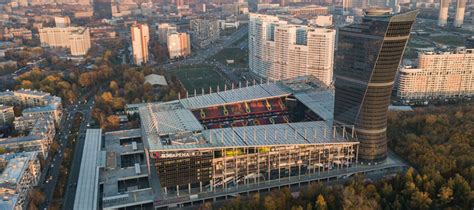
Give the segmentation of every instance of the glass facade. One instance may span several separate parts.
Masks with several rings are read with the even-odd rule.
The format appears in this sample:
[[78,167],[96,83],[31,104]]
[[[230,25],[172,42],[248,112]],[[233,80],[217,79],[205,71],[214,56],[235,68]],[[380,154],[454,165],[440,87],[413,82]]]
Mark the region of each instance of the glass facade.
[[353,24],[340,29],[338,47],[335,64],[335,100],[334,119],[337,124],[355,125],[356,134],[360,142],[359,160],[366,163],[377,162],[386,159],[387,147],[386,133],[387,121],[387,113],[396,74],[408,40],[412,26],[416,18],[417,10],[393,15],[366,16],[360,24]]

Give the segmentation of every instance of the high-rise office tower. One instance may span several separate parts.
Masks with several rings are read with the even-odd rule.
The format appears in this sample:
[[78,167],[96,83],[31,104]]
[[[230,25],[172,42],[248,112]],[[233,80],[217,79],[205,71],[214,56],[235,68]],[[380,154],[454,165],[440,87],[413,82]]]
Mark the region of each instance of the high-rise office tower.
[[93,4],[93,8],[94,16],[97,18],[103,18],[108,19],[112,18],[112,4],[111,0],[94,0]]
[[380,9],[369,9],[360,24],[354,24],[341,28],[339,32],[338,48],[335,61],[335,95],[334,124],[353,125],[360,142],[359,158],[364,163],[374,163],[384,160],[387,154],[387,140],[386,133],[388,108],[397,70],[401,61],[410,32],[418,11],[413,11],[397,14],[390,14],[390,10]]
[[441,0],[440,8],[439,12],[438,25],[441,26],[446,26],[448,17],[449,1],[450,0]]
[[135,24],[131,26],[131,37],[132,41],[133,55],[134,63],[137,65],[141,65],[148,62],[148,52],[149,34],[149,30],[148,25],[144,24]]
[[462,27],[464,19],[465,10],[466,4],[466,0],[458,0],[457,3],[456,11],[455,15],[454,26],[457,27]]
[[307,26],[291,24],[286,21],[281,20],[276,16],[257,14],[251,14],[249,28],[249,67],[251,72],[263,78],[271,80],[281,80],[306,75],[313,75],[327,85],[331,85],[333,74],[333,62],[335,39],[335,29],[317,28]]

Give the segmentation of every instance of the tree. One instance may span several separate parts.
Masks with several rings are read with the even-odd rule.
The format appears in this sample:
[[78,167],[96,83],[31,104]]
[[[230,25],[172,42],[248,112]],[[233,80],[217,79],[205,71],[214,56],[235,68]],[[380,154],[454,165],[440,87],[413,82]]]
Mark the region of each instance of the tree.
[[57,142],[58,141],[53,141],[51,144],[50,149],[51,147],[51,152],[54,154],[57,152],[60,146],[59,145]]
[[31,81],[27,80],[23,80],[22,82],[21,80],[21,88],[27,89],[31,89],[33,87],[33,83]]
[[440,201],[442,205],[446,205],[450,203],[452,201],[453,197],[453,190],[448,186],[443,186],[439,191],[439,192],[438,196]]
[[104,92],[103,94],[102,92],[101,99],[104,104],[112,104],[114,98],[113,97],[111,93],[109,92]]
[[200,206],[199,210],[212,210],[212,204],[209,202],[205,202],[204,204]]
[[325,200],[323,196],[324,195],[319,194],[315,203],[315,208],[318,210],[327,210],[327,205]]
[[264,206],[266,210],[276,210],[277,208],[275,200],[269,195],[264,198]]
[[119,88],[119,86],[117,82],[115,81],[111,81],[109,84],[109,88],[114,91],[117,91]]
[[39,189],[36,187],[35,187],[28,192],[29,194],[30,201],[32,205],[37,206],[43,202],[44,202],[45,198],[44,192],[43,192]]
[[107,117],[107,122],[111,124],[110,125],[114,126],[114,127],[119,125],[120,121],[119,117],[116,115],[112,115]]
[[428,193],[419,191],[417,191],[412,194],[410,205],[412,209],[429,209],[432,202],[432,201],[429,196]]

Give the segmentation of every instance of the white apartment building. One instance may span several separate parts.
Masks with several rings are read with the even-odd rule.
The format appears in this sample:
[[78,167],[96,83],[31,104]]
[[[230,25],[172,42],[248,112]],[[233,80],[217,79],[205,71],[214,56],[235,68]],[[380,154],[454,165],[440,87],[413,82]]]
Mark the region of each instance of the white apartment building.
[[22,153],[16,153],[8,155],[1,155],[0,159],[8,162],[6,167],[0,176],[0,195],[2,198],[0,201],[0,209],[11,210],[27,209],[28,199],[28,193],[32,187],[36,186],[38,183],[41,171],[40,170],[40,165],[37,152],[24,152]]
[[55,123],[59,123],[62,115],[62,101],[60,97],[53,96],[48,93],[33,90],[25,89],[19,89],[21,90],[0,92],[0,105],[16,106],[20,106],[25,108],[22,112],[22,116],[37,119],[41,119],[47,117],[53,119]]
[[135,24],[131,26],[131,35],[132,43],[133,55],[134,63],[137,65],[141,65],[148,62],[148,55],[149,57],[148,49],[149,37],[150,39],[148,25],[144,24]]
[[424,100],[446,98],[470,97],[474,95],[474,49],[462,49],[449,52],[431,52],[419,53],[418,67],[405,67],[400,70],[397,82],[397,95],[400,99],[405,101],[414,100]]
[[76,27],[66,27],[64,28],[45,28],[39,29],[40,40],[42,46],[47,46],[55,48],[58,47],[62,47],[70,49],[71,55],[75,56],[79,56],[86,55],[87,51],[90,49],[91,45],[90,37],[90,33],[88,28]]
[[191,54],[191,47],[190,38],[189,34],[185,33],[176,33],[168,35],[167,41],[167,45],[170,59],[178,58],[187,56]]
[[251,14],[249,28],[249,66],[251,71],[258,76],[271,80],[281,80],[306,75],[313,75],[327,85],[331,85],[333,74],[333,66],[335,39],[335,30],[331,29],[319,28],[290,24],[286,21],[282,20],[275,16],[256,14]]
[[192,41],[196,46],[200,48],[204,48],[215,42],[219,40],[220,36],[220,27],[219,22],[218,20],[198,19],[191,19],[190,22],[190,27],[192,31]]
[[62,17],[58,16],[54,17],[56,27],[61,28],[69,27],[71,24],[70,18],[67,16]]
[[8,106],[0,104],[0,126],[3,125],[11,124],[13,121],[15,117],[14,114],[13,106]]
[[167,23],[160,23],[162,24],[158,24],[157,31],[159,39],[159,42],[163,44],[167,42],[168,37],[170,34],[177,33],[177,29],[176,25]]

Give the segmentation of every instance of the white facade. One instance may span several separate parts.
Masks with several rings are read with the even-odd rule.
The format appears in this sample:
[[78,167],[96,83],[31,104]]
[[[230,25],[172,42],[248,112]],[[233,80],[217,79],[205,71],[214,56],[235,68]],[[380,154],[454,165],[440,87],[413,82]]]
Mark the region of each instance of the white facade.
[[191,54],[191,47],[190,38],[189,34],[185,33],[176,33],[168,35],[167,44],[170,59],[178,58],[179,57],[183,57],[187,56]]
[[289,24],[285,21],[281,21],[275,16],[251,14],[250,18],[249,33],[249,67],[252,72],[261,77],[271,80],[279,80],[307,75],[313,75],[327,85],[331,85],[333,74],[333,65],[335,38],[335,30],[311,27]]
[[167,23],[162,23],[158,25],[158,29],[157,30],[160,44],[161,43],[166,43],[167,41],[168,35],[175,33],[177,33],[177,29],[176,25],[171,24]]
[[0,104],[0,125],[2,125],[11,124],[13,121],[15,116],[14,115],[14,111],[12,106],[7,106]]
[[70,18],[67,16],[63,17],[54,17],[56,27],[61,28],[69,27],[71,23]]
[[400,99],[405,100],[430,99],[443,98],[452,98],[470,96],[474,96],[474,49],[470,49],[451,52],[439,53],[427,52],[419,55],[419,63],[417,68],[404,67],[399,73],[397,95]]
[[3,198],[0,201],[0,209],[4,209],[8,210],[13,209],[27,209],[28,199],[28,193],[32,187],[36,186],[38,183],[40,175],[40,164],[37,158],[37,152],[25,152],[23,153],[19,153],[8,155],[0,156],[0,158],[8,160],[8,164],[0,176],[0,196]]
[[310,24],[315,25],[321,27],[325,27],[332,26],[333,24],[333,16],[331,15],[318,15],[318,16],[310,20]]
[[190,27],[193,33],[192,36],[192,43],[201,48],[204,48],[215,42],[219,40],[220,36],[220,27],[219,22],[218,20],[196,19],[191,19],[190,22]]
[[464,20],[465,10],[466,4],[466,0],[457,0],[456,12],[455,15],[454,26],[457,27],[462,27]]
[[148,62],[149,57],[148,59],[149,54],[148,52],[149,34],[149,30],[148,25],[144,24],[134,24],[131,28],[131,35],[132,41],[133,55],[134,63],[137,65],[141,65]]
[[75,56],[79,56],[86,55],[87,51],[90,49],[91,45],[90,37],[90,33],[88,28],[76,27],[68,27],[64,28],[45,28],[39,29],[40,40],[42,46],[47,46],[55,48],[56,47],[63,47],[71,49],[71,55]]

